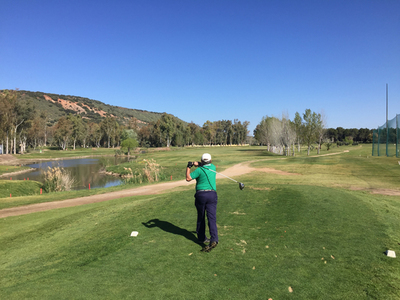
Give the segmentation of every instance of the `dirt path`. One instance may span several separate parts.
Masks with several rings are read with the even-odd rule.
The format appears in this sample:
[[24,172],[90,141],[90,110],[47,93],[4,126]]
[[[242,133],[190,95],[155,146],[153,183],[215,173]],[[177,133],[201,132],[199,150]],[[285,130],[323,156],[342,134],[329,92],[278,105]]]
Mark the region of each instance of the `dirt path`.
[[[194,184],[194,181],[189,183],[184,180],[180,180],[182,181],[167,182],[130,189],[102,194],[78,198],[59,201],[41,203],[4,209],[0,210],[0,218],[15,216],[37,212],[60,208],[70,207],[75,206],[106,201],[125,197],[134,196],[159,194],[174,188]],[[251,168],[249,165],[250,162],[245,162],[234,166],[225,170],[224,174],[230,177],[246,174],[259,169]],[[225,177],[217,175],[218,180]],[[280,172],[282,171],[274,170]]]
[[[59,201],[41,203],[4,209],[0,210],[0,218],[22,215],[36,212],[45,211],[53,209],[69,207],[94,203],[132,196],[160,194],[166,191],[178,187],[194,185],[194,181],[188,183],[184,180],[181,181],[167,182],[130,189],[102,194],[78,198]],[[250,167],[251,160],[231,167],[223,171],[223,174],[230,177],[238,176],[250,173],[254,171],[270,173],[281,175],[301,175],[294,173],[290,173],[270,168],[254,168]],[[370,190],[371,193],[400,196],[400,191],[387,189],[385,190]],[[217,174],[217,179],[222,179],[226,177]],[[340,152],[338,153],[327,154],[329,155],[334,155],[344,153]]]

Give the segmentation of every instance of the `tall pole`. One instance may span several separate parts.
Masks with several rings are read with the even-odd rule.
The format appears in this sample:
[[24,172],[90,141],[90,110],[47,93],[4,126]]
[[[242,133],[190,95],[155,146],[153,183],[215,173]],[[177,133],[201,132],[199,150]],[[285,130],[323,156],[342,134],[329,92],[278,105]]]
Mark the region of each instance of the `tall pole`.
[[398,117],[400,115],[396,114],[396,157],[399,157],[399,153],[398,144],[399,144],[398,139],[399,135],[398,134],[398,126],[399,128]]
[[389,139],[389,135],[388,118],[388,84],[386,84],[386,155],[389,156],[388,149]]

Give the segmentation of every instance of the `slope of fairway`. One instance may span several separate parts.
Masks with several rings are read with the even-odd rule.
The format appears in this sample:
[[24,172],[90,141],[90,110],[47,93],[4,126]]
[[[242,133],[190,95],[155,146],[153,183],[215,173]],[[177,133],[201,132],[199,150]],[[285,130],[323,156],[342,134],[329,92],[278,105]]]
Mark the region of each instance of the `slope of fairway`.
[[[222,181],[218,186],[219,201],[218,216],[220,243],[211,253],[202,253],[194,234],[196,213],[194,206],[193,191],[176,192],[162,195],[133,197],[76,207],[0,219],[0,299],[6,299],[269,299],[396,299],[400,297],[399,264],[397,260],[386,257],[384,251],[398,247],[397,233],[400,208],[395,198],[333,188],[299,185],[282,185],[250,184],[242,191],[228,181]],[[139,231],[138,237],[129,237],[133,230]]]

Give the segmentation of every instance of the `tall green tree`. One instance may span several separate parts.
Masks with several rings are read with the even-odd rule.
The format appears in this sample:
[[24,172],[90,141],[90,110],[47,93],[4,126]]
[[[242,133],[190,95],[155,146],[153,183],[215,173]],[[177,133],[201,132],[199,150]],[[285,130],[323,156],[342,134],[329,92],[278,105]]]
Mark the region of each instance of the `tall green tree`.
[[82,139],[85,133],[85,126],[81,116],[79,115],[74,115],[70,114],[69,113],[68,118],[71,123],[71,138],[73,142],[73,148],[75,151],[76,147],[76,142]]
[[111,140],[114,139],[115,139],[116,129],[118,126],[116,119],[112,116],[108,114],[102,121],[100,124],[100,126],[103,132],[103,135],[106,136],[107,140],[107,145],[109,149],[111,146]]
[[307,145],[307,155],[309,155],[310,154],[311,144],[315,142],[317,138],[317,134],[318,120],[320,119],[320,115],[316,113],[311,111],[310,109],[306,109],[304,115],[303,113],[304,125],[304,139]]
[[17,95],[16,91],[10,90],[5,90],[0,93],[0,134],[3,141],[5,140],[5,154],[8,154],[10,150],[9,149],[10,142],[9,141],[12,137],[11,130],[12,126],[11,126],[13,110],[17,99]]
[[316,134],[318,141],[318,146],[317,153],[320,154],[320,150],[323,142],[324,137],[326,132],[325,123],[324,117],[320,114],[317,114],[316,127]]
[[100,146],[101,141],[103,137],[103,132],[99,124],[93,122],[89,124],[89,132],[91,143],[93,143],[95,147],[99,148]]
[[72,130],[72,124],[70,120],[64,116],[62,116],[54,126],[54,131],[53,136],[55,140],[58,144],[59,146],[62,150],[66,150],[68,146],[68,143],[71,138]]
[[297,144],[298,152],[300,152],[301,146],[301,142],[303,129],[304,127],[302,118],[298,112],[296,112],[295,115],[295,117],[293,122],[296,135],[297,139]]
[[173,116],[169,114],[165,113],[163,113],[160,120],[160,126],[161,134],[166,138],[167,146],[168,147],[170,147],[171,143],[171,140],[175,132],[176,126],[176,124]]

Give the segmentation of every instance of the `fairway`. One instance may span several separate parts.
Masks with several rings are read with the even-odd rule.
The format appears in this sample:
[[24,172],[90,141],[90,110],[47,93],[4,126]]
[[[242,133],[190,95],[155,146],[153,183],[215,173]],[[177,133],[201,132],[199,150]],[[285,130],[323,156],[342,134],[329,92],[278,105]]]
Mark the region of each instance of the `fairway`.
[[[217,221],[220,238],[220,244],[209,253],[202,253],[194,232],[196,219],[193,186],[156,195],[127,197],[103,202],[0,219],[0,299],[6,299],[284,299],[396,299],[400,297],[399,260],[386,257],[383,252],[390,249],[400,253],[399,219],[400,215],[399,196],[390,196],[370,193],[372,189],[384,188],[395,190],[400,173],[396,158],[370,158],[365,148],[354,148],[348,153],[316,158],[302,156],[291,158],[269,156],[257,148],[239,147],[235,149],[215,149],[216,156],[221,170],[241,161],[253,161],[252,166],[261,170],[234,178],[247,186],[241,191],[236,184],[226,179],[217,180],[218,197]],[[154,155],[159,162],[171,167],[180,160],[198,156],[205,149],[196,149],[192,154],[190,150],[169,151]],[[280,174],[261,171],[267,167],[282,171]],[[131,231],[139,231],[138,237],[130,237]]]

